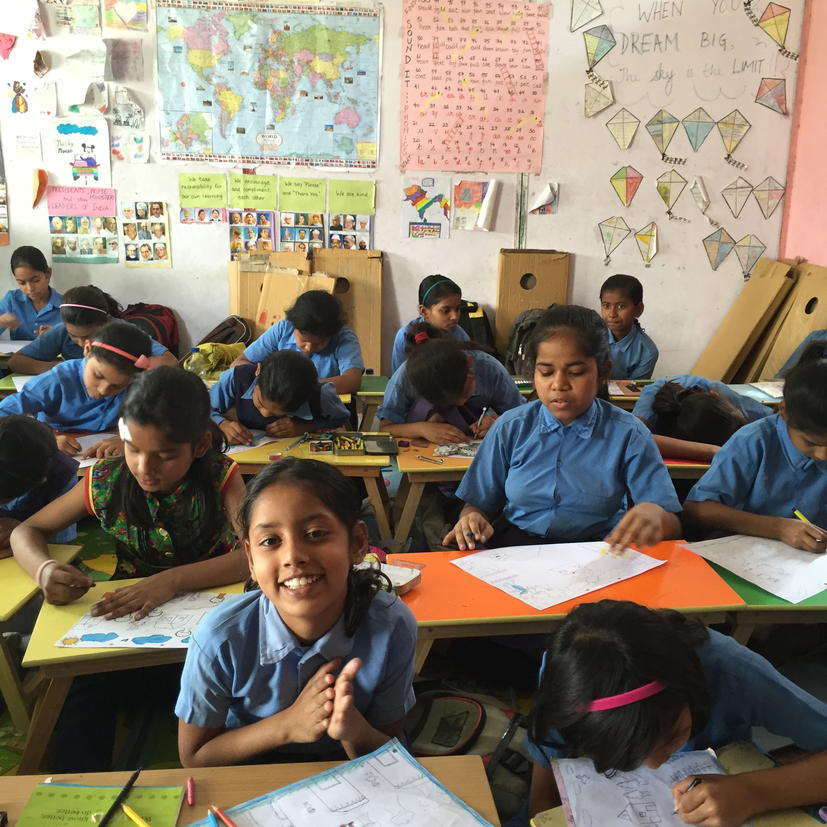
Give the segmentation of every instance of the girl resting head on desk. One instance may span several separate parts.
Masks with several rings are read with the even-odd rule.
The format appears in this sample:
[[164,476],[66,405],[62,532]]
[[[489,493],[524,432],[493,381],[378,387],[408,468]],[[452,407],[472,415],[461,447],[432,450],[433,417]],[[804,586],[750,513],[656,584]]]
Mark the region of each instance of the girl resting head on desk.
[[463,551],[484,543],[490,547],[604,539],[613,546],[648,545],[680,536],[680,506],[668,472],[646,427],[635,417],[602,399],[611,365],[606,325],[596,312],[576,305],[551,307],[539,321],[527,349],[538,399],[503,414],[493,425],[455,494],[465,503],[458,522],[444,540],[445,544],[457,544]]
[[731,639],[671,610],[657,612],[631,602],[604,600],[575,608],[554,634],[542,662],[539,685],[530,721],[528,748],[535,762],[529,799],[529,816],[561,804],[550,762],[553,758],[582,757],[593,759],[596,772],[628,771],[641,767],[658,768],[676,751],[716,749],[736,741],[750,741],[752,726],[763,726],[775,734],[791,738],[800,748],[819,754],[782,767],[731,775],[688,776],[672,786],[676,811],[684,822],[709,827],[734,827],[765,811],[825,802],[827,791],[827,706],[785,678],[767,660]]
[[92,614],[113,618],[132,613],[138,619],[179,592],[238,582],[245,574],[243,555],[232,525],[245,490],[236,464],[222,453],[223,439],[210,418],[210,404],[206,388],[199,378],[180,369],[164,366],[142,373],[130,387],[123,405],[119,426],[125,456],[99,460],[72,489],[14,528],[11,540],[12,550],[20,565],[34,578],[49,603],[66,604],[77,599],[95,584],[73,566],[60,564],[49,557],[47,538],[90,513],[100,520],[102,530],[116,538],[117,565],[113,580],[142,577],[140,582],[103,597],[92,607]]
[[367,526],[360,519],[360,497],[339,469],[318,461],[288,457],[263,469],[251,482],[238,517],[250,573],[259,588],[226,603],[209,614],[195,632],[187,654],[176,711],[179,721],[179,756],[184,767],[294,760],[324,760],[363,755],[402,733],[403,718],[413,705],[412,679],[417,624],[407,606],[385,589],[390,584],[376,569],[354,570],[368,548]]

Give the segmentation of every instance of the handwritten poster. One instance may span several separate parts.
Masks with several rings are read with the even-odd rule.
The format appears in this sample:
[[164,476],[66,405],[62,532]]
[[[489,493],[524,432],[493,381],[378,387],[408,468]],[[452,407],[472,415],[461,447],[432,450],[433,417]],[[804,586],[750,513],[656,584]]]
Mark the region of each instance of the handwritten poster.
[[230,174],[229,179],[230,203],[242,206],[249,209],[266,210],[273,210],[276,205],[276,177],[272,175],[238,174]]
[[331,180],[329,184],[329,212],[373,214],[375,210],[375,182],[367,180]]
[[326,180],[318,178],[301,178],[279,177],[279,210],[304,213],[324,213],[326,208]]
[[110,143],[107,121],[102,117],[77,115],[66,118],[55,118],[44,122],[42,133],[44,164],[49,171],[50,178],[55,184],[88,187],[102,186],[107,187],[111,185]]
[[54,261],[92,264],[117,263],[119,256],[119,246],[116,222],[116,199],[114,190],[107,188],[89,188],[78,186],[48,186],[47,191],[51,253]]
[[179,178],[179,201],[181,206],[192,207],[227,207],[227,180],[225,174],[193,173],[180,173]]
[[485,0],[454,0],[449,4],[427,4],[406,0],[404,6],[401,79],[401,131],[400,164],[402,169],[539,173],[541,169],[548,42],[549,4],[508,0],[494,4]]

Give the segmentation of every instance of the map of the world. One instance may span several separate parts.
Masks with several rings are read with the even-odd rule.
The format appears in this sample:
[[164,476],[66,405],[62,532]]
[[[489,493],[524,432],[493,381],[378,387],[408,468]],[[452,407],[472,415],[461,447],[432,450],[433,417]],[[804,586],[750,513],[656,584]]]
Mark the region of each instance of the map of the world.
[[167,160],[199,160],[376,168],[378,133],[378,89],[381,48],[381,17],[377,10],[327,6],[323,8],[253,2],[228,3],[217,0],[160,0],[157,9],[157,57],[161,154]]

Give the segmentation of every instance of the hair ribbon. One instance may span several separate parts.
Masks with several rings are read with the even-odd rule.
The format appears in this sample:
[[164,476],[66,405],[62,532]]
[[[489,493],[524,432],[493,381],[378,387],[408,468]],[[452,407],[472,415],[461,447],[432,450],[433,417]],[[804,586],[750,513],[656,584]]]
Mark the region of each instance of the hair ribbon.
[[414,339],[415,344],[420,344],[430,339],[428,332],[426,331],[421,331],[415,334]]
[[423,295],[420,303],[424,305],[427,297],[434,288],[442,284],[451,282],[451,279],[445,278],[437,281],[428,287]]
[[648,698],[666,689],[666,685],[660,681],[653,681],[637,688],[626,692],[593,700],[585,706],[585,711],[602,711],[620,707],[632,704]]
[[61,303],[59,306],[60,309],[74,307],[72,308],[86,309],[99,312],[107,316],[109,315],[108,311],[101,308],[83,304],[71,303]]
[[134,363],[135,367],[144,370],[151,368],[153,366],[150,358],[145,355],[136,356],[122,349],[112,345],[98,341],[93,341],[91,344],[92,347],[98,347],[117,354]]

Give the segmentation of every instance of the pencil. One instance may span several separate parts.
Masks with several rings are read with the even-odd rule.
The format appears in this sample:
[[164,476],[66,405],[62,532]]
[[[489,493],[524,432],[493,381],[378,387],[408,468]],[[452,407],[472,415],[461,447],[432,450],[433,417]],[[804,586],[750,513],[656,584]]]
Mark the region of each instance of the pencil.
[[122,803],[120,806],[124,814],[138,827],[151,827],[148,822],[141,817],[138,813],[126,804]]
[[209,811],[213,813],[226,827],[237,827],[237,825],[221,809],[214,805],[211,805]]
[[488,411],[490,407],[484,406],[478,420],[476,423],[476,431],[481,427],[482,422]]
[[[690,784],[687,788],[681,795],[683,795],[693,789],[697,786],[702,782],[703,778],[699,776],[695,776]],[[676,806],[672,813],[677,815],[678,809]]]
[[103,816],[100,822],[98,822],[98,827],[105,827],[111,820],[120,807],[121,803],[125,800],[143,768],[138,768],[133,773],[118,794],[112,804]]

